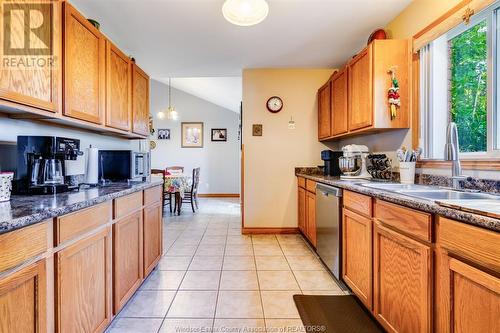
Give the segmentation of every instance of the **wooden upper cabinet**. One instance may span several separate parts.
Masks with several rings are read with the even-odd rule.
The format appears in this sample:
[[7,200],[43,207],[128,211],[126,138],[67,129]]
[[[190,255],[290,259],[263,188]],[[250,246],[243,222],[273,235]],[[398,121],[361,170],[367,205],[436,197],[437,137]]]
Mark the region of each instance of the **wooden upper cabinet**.
[[348,131],[348,99],[347,94],[348,90],[347,81],[348,83],[347,75],[347,68],[345,68],[334,75],[331,80],[331,135],[335,136],[347,133]]
[[160,201],[158,203],[144,208],[144,232],[143,230],[144,246],[143,252],[144,254],[144,276],[147,276],[154,268],[160,259],[162,254],[162,211],[163,207]]
[[353,131],[372,126],[373,124],[372,99],[372,44],[371,44],[359,54],[349,63],[348,77],[348,89],[349,99],[348,126],[349,130]]
[[327,138],[331,135],[331,89],[330,80],[326,84],[321,87],[318,91],[318,136],[320,140]]
[[149,76],[135,64],[132,64],[132,131],[137,134],[146,136],[149,135]]
[[56,329],[57,333],[74,332],[103,332],[111,320],[111,238],[110,230],[106,227],[101,232],[79,241],[55,254],[56,288]]
[[106,73],[107,77],[106,84],[107,91],[106,98],[106,126],[128,131],[131,129],[131,66],[130,59],[111,42],[107,40],[106,47]]
[[415,333],[425,333],[432,332],[432,319],[431,315],[432,303],[432,274],[431,247],[416,241],[383,226],[375,222],[374,229],[374,269],[374,315],[388,332]]
[[64,2],[64,28],[63,32],[64,50],[64,115],[74,118],[98,124],[102,124],[104,119],[105,105],[105,38],[89,21],[67,2]]
[[[48,14],[52,16],[52,29],[44,29],[43,34],[47,33],[47,40],[42,40],[42,50],[47,50],[48,54],[46,55],[37,56],[36,53],[30,54],[34,50],[28,49],[20,55],[13,55],[12,59],[17,62],[15,66],[2,66],[0,69],[0,100],[14,103],[14,107],[18,104],[20,108],[26,106],[52,112],[59,112],[61,108],[62,95],[61,91],[62,87],[61,52],[62,42],[61,19],[62,5],[59,1],[53,3]],[[10,36],[12,45],[26,45],[27,41],[23,32],[19,30],[13,30]],[[36,59],[40,58],[43,62],[37,62],[38,65],[29,67],[19,64],[20,60],[30,59],[34,57]],[[0,50],[0,55],[7,60],[11,58],[7,51],[3,46]],[[0,9],[0,16],[5,17],[3,12],[6,7],[2,6]],[[33,2],[33,6],[39,5]],[[51,28],[48,24],[45,28]],[[21,24],[24,22],[17,22]]]
[[0,311],[1,315],[0,326],[0,332],[5,333],[14,332],[41,333],[47,331],[46,316],[46,306],[47,302],[46,297],[46,291],[47,287],[46,278],[46,269],[45,260],[42,260],[32,265],[27,267],[4,278],[0,279]]

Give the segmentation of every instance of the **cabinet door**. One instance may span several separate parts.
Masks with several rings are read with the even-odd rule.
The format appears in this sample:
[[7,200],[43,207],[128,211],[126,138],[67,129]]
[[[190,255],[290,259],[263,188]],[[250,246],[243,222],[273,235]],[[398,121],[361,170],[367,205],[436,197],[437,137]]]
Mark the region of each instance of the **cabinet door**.
[[307,236],[314,247],[315,245],[316,247],[316,213],[315,198],[315,194],[308,191],[306,191],[306,222],[307,226],[306,228],[307,232]]
[[132,79],[132,117],[133,121],[132,126],[132,130],[134,133],[147,136],[149,133],[149,79],[148,75],[137,66],[138,65],[133,64]]
[[123,306],[133,294],[142,282],[143,275],[142,230],[142,212],[139,211],[131,215],[120,220],[113,225],[113,288],[114,314],[118,313]]
[[106,50],[107,86],[106,103],[106,126],[128,131],[131,129],[131,67],[129,58],[108,40]]
[[64,6],[65,11],[64,18],[64,89],[64,115],[78,119],[94,123],[101,124],[103,120],[105,104],[105,37],[79,13],[65,1]]
[[367,307],[368,309],[372,309],[372,220],[362,216],[344,208],[343,210],[342,229],[343,278],[346,283],[358,297]]
[[0,332],[4,333],[17,332],[46,332],[46,272],[45,259],[36,263],[0,280],[0,312],[1,316],[0,323]]
[[162,206],[160,201],[160,203],[144,208],[144,233],[143,231],[144,239],[144,276],[147,276],[154,268],[158,262],[162,254],[162,239],[163,235],[162,230]]
[[348,118],[349,119],[348,123],[349,131],[353,131],[374,125],[373,124],[372,91],[372,49],[370,45],[354,58],[350,64],[349,62],[348,75],[348,103],[349,107]]
[[[62,83],[61,60],[62,33],[61,26],[61,14],[62,8],[60,2],[53,2],[43,14],[45,19],[52,18],[52,29],[45,29],[45,25],[37,31],[42,34],[40,40],[40,51],[47,54],[40,55],[37,49],[22,50],[20,55],[16,50],[8,53],[16,53],[16,55],[8,55],[4,47],[0,48],[0,55],[3,59],[5,65],[0,68],[0,98],[9,101],[51,112],[59,112],[62,98],[61,93]],[[28,42],[22,29],[12,30],[10,35],[11,45],[24,46]],[[24,16],[14,16],[10,25],[23,24],[21,20]],[[10,14],[3,12],[7,7],[8,2],[3,2],[0,12],[1,17]],[[33,6],[35,10],[42,10],[38,3],[26,3],[22,6]],[[29,59],[34,59],[36,66],[25,61]],[[8,65],[12,60],[12,66]],[[28,65],[23,65],[23,61]]]
[[431,268],[431,251],[430,246],[420,243],[389,229],[384,227],[377,223],[374,228],[374,314],[387,331],[392,332],[418,333],[431,332],[431,297],[432,293],[431,284],[432,275]]
[[448,270],[442,278],[449,279],[445,285],[449,287],[447,300],[437,299],[439,305],[444,303],[449,311],[450,319],[449,321],[450,325],[449,332],[459,333],[472,332],[491,333],[500,331],[500,279],[481,270],[466,264],[454,258],[448,258]]
[[331,96],[330,81],[329,81],[318,90],[318,137],[320,140],[328,137],[331,135],[330,130],[331,126],[330,122],[331,116],[330,111],[331,113]]
[[298,226],[300,231],[305,235],[307,234],[306,223],[306,192],[304,188],[298,187]]
[[109,229],[107,228],[97,234],[82,240],[56,253],[56,325],[58,333],[73,332],[102,332],[109,323],[111,316],[111,273],[110,269],[111,251]]
[[348,132],[348,121],[347,88],[347,69],[345,68],[334,76],[332,79],[331,88],[331,135],[334,136],[346,133]]

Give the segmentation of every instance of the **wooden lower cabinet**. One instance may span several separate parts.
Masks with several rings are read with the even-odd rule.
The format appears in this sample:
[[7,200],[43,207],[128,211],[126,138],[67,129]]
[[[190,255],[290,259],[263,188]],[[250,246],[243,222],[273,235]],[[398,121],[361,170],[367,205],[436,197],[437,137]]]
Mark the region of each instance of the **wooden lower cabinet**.
[[316,205],[315,203],[316,197],[315,193],[307,191],[306,192],[306,235],[313,246],[316,247],[317,234],[316,231]]
[[144,271],[143,273],[145,278],[154,268],[162,256],[162,240],[163,236],[162,219],[162,206],[161,201],[151,206],[145,207],[143,211],[144,213],[143,234],[144,242],[143,255],[144,261],[143,265]]
[[342,250],[343,260],[342,275],[345,282],[365,305],[368,309],[372,309],[372,220],[344,208],[342,222]]
[[4,333],[21,332],[25,333],[36,332],[46,332],[46,290],[47,286],[46,281],[46,264],[45,260],[41,260],[33,264],[0,280],[0,332]]
[[141,284],[143,277],[143,251],[142,246],[143,242],[142,237],[142,211],[137,212],[116,222],[113,226],[113,306],[114,314],[117,314]]
[[298,227],[300,231],[304,234],[308,233],[307,232],[306,225],[306,192],[304,188],[300,187],[298,187]]
[[412,333],[432,331],[431,311],[432,307],[432,289],[431,250],[430,246],[419,242],[383,226],[377,222],[374,226],[374,251],[373,255],[374,261],[374,315],[388,332]]
[[107,227],[95,234],[73,244],[55,254],[55,267],[56,277],[55,282],[56,300],[56,331],[60,333],[71,332],[103,332],[111,320],[111,255],[110,228]]

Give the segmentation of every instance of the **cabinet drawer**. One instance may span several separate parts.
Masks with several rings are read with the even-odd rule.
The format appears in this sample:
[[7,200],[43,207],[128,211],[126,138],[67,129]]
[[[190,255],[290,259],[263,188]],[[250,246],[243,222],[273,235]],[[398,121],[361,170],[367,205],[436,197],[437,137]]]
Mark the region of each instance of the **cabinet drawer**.
[[391,226],[407,234],[424,241],[430,242],[432,239],[432,215],[394,204],[389,203],[376,199],[374,207],[374,217],[385,225]]
[[141,191],[122,197],[118,198],[114,200],[114,219],[120,218],[134,211],[139,210],[142,206],[142,199],[143,193]]
[[315,193],[316,189],[316,182],[308,179],[306,179],[306,190],[311,192],[314,193]]
[[350,210],[358,213],[368,217],[372,217],[372,199],[371,197],[354,192],[348,191],[344,191],[344,204],[343,202],[344,207]]
[[34,225],[0,235],[0,272],[7,270],[21,264],[27,260],[46,251],[47,247],[47,222],[43,222]]
[[302,177],[298,177],[297,180],[298,178],[298,186],[304,188],[305,188],[306,184],[306,179]]
[[103,203],[57,218],[55,238],[56,246],[79,235],[89,231],[110,221],[111,219],[111,200]]
[[488,230],[445,218],[438,217],[437,242],[445,249],[460,256],[483,265],[500,273],[500,233]]
[[158,186],[144,190],[144,205],[147,206],[161,201],[162,197],[162,186]]

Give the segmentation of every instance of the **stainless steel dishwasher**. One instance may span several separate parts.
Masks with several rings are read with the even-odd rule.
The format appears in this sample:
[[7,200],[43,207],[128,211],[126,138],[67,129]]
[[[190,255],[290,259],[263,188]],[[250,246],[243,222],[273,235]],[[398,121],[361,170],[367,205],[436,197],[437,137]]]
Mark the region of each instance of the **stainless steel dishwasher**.
[[316,188],[316,217],[317,239],[317,252],[319,256],[328,268],[340,282],[341,277],[340,275],[341,259],[341,204],[342,190],[338,188],[317,183]]

